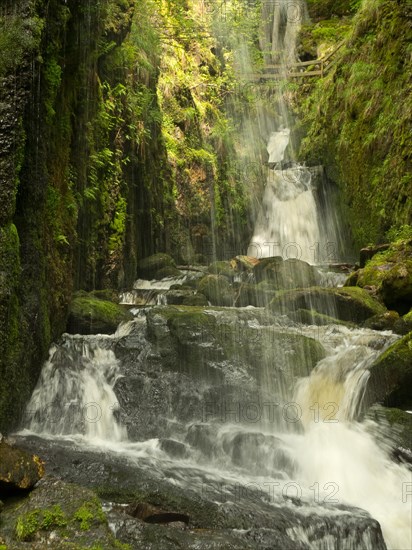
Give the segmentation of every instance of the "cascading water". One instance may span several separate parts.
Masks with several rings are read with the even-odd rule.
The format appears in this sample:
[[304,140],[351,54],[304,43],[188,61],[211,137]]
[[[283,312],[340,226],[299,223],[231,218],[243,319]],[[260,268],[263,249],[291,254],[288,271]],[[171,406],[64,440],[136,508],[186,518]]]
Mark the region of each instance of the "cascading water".
[[49,359],[43,367],[39,382],[27,407],[27,412],[30,419],[28,426],[31,431],[53,435],[83,434],[88,441],[121,441],[127,439],[127,432],[117,421],[114,414],[118,407],[117,399],[113,389],[119,377],[119,363],[112,350],[107,348],[111,342],[111,338],[72,335],[66,335],[61,343],[53,345],[49,353]]
[[[277,94],[277,100],[280,118],[277,129],[270,134],[267,145],[268,159],[267,177],[260,210],[255,225],[254,234],[248,250],[248,255],[260,258],[274,256],[300,259],[313,264],[320,263],[324,259],[328,261],[337,261],[336,251],[337,233],[333,223],[322,224],[322,217],[316,197],[316,178],[314,172],[291,160],[295,144],[291,140],[291,118],[282,91]],[[263,26],[261,44],[266,66],[275,63],[280,68],[279,76],[287,81],[288,67],[297,61],[296,52],[297,37],[305,12],[305,6],[303,1],[280,0],[275,2],[263,2]],[[328,253],[319,257],[319,246],[327,248],[329,242],[334,249],[334,254]]]
[[[410,470],[390,458],[390,446],[384,447],[372,436],[377,426],[370,422],[356,423],[368,377],[368,368],[382,351],[397,338],[390,334],[339,326],[305,327],[285,323],[283,318],[268,320],[260,309],[207,310],[211,327],[221,327],[226,343],[231,341],[226,329],[231,320],[250,330],[248,343],[237,332],[234,341],[244,346],[251,370],[245,371],[239,355],[229,360],[221,355],[213,336],[199,333],[195,326],[177,329],[176,320],[162,325],[162,319],[180,318],[179,308],[155,306],[142,311],[136,319],[111,336],[63,336],[62,341],[52,349],[28,408],[29,421],[23,435],[37,433],[54,441],[69,439],[83,450],[101,449],[153,476],[158,484],[164,479],[172,479],[175,490],[191,490],[222,504],[233,500],[243,507],[253,506],[254,513],[267,502],[273,509],[274,519],[279,511],[291,518],[285,534],[304,548],[335,549],[384,548],[363,524],[356,506],[366,509],[381,524],[388,548],[395,550],[411,548],[410,503],[402,500],[402,492],[411,478]],[[295,353],[301,338],[315,339],[323,344],[326,354],[307,378],[296,378],[289,370],[305,359]],[[267,340],[254,341],[253,337],[271,330],[275,344],[282,334],[284,354],[269,365],[259,351],[260,345],[267,349]],[[210,355],[201,372],[183,364],[208,351]],[[170,337],[178,337],[178,356],[174,357]],[[349,518],[358,518],[353,526],[348,528]],[[274,385],[270,381],[274,373],[278,382]]]

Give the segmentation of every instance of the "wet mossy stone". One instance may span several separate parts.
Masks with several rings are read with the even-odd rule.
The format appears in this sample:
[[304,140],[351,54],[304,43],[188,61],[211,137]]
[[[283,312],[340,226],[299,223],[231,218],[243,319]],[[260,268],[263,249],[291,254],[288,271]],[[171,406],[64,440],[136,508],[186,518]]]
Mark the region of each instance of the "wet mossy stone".
[[44,464],[38,456],[30,454],[23,450],[10,446],[3,438],[0,442],[0,495],[3,494],[9,495],[24,490],[30,490],[44,475]]
[[368,261],[372,259],[375,255],[381,252],[383,252],[389,249],[390,245],[388,244],[382,244],[384,245],[380,245],[362,248],[360,251],[360,266],[361,268],[365,267]]
[[328,288],[312,287],[314,288],[292,290],[279,292],[269,305],[269,309],[275,313],[287,314],[291,311],[304,310],[313,310],[319,313],[345,321],[357,323],[361,323],[372,316],[384,313],[386,311],[385,307],[374,298],[366,291],[358,287]]
[[276,290],[276,286],[266,281],[264,281],[258,284],[241,283],[237,289],[235,289],[235,305],[239,307],[244,307],[250,305],[257,307],[264,307],[268,305],[275,296]]
[[404,335],[412,331],[412,310],[400,318],[396,321],[394,326],[394,330],[396,333]]
[[175,262],[171,256],[167,254],[163,253],[158,253],[151,256],[141,259],[138,264],[138,274],[141,278],[150,280],[154,278],[157,272],[162,269],[171,267],[176,268]]
[[368,406],[374,403],[380,403],[387,407],[408,408],[412,408],[412,395],[411,391],[412,383],[412,331],[405,336],[390,346],[373,364],[370,368],[370,377],[367,385],[365,397],[365,402]]
[[287,312],[288,317],[295,321],[300,323],[309,325],[322,326],[336,324],[348,326],[356,326],[351,323],[327,315],[321,314],[313,310],[299,309],[300,310]]
[[412,242],[409,240],[394,242],[386,249],[373,255],[363,268],[350,275],[344,286],[353,285],[361,287],[372,287],[388,308],[398,311],[401,315],[407,313],[412,306]]
[[302,288],[314,286],[320,284],[320,276],[317,270],[312,266],[306,262],[295,259],[288,259],[284,261],[281,257],[264,258],[254,267],[253,271],[257,284],[266,281],[271,283],[279,290],[283,290],[295,288]]
[[[120,299],[119,294],[116,290],[112,289],[104,289],[102,290],[95,290],[90,292],[89,294],[93,297],[102,300],[110,301],[112,302],[119,303]],[[87,295],[89,293],[83,292],[83,295]],[[76,293],[77,297],[78,293]]]
[[195,295],[191,295],[184,298],[182,302],[182,305],[187,306],[197,306],[201,307],[209,305],[208,304],[208,302],[207,297],[200,293],[196,293]]
[[173,278],[180,277],[182,276],[182,272],[175,267],[173,266],[167,266],[160,269],[155,273],[153,278],[157,280],[160,280],[166,278]]
[[221,275],[233,279],[237,273],[233,267],[230,261],[217,261],[209,265],[208,271],[212,274]]
[[67,332],[73,334],[110,334],[114,333],[121,322],[125,322],[134,318],[129,311],[118,304],[105,300],[96,299],[90,295],[82,293],[76,295],[70,305],[67,327]]
[[37,548],[95,548],[108,549],[117,547],[116,541],[110,529],[100,501],[96,495],[90,490],[46,476],[30,494],[27,498],[13,506],[8,506],[2,514],[2,535],[8,548],[32,547]]
[[395,311],[386,311],[386,312],[374,316],[366,320],[363,326],[374,330],[394,330],[396,333],[395,327],[400,319],[399,314]]
[[223,306],[232,306],[234,301],[234,292],[227,278],[220,275],[207,275],[201,279],[198,284],[198,291],[205,296],[210,301],[212,305]]

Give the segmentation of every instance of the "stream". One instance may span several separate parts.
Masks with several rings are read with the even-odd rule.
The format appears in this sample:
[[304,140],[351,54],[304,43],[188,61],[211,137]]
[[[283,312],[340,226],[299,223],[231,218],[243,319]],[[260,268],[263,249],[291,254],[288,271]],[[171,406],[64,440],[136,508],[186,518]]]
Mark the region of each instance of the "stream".
[[[390,439],[383,445],[379,426],[367,417],[359,421],[370,366],[376,357],[397,338],[391,333],[334,325],[319,327],[299,325],[282,316],[268,317],[263,308],[206,308],[194,317],[185,307],[157,305],[134,309],[135,320],[120,326],[114,335],[65,335],[53,346],[27,409],[26,426],[17,437],[54,463],[58,473],[70,480],[94,486],[115,479],[125,468],[134,474],[124,487],[150,483],[181,495],[216,504],[227,519],[246,512],[249,530],[253,527],[284,548],[385,548],[376,519],[380,523],[387,548],[397,549],[411,547],[410,506],[401,495],[412,475],[406,466],[393,462]],[[310,341],[322,346],[324,358],[309,360],[299,349]],[[91,461],[100,467],[94,474],[86,465]],[[119,528],[114,517],[112,529]]]

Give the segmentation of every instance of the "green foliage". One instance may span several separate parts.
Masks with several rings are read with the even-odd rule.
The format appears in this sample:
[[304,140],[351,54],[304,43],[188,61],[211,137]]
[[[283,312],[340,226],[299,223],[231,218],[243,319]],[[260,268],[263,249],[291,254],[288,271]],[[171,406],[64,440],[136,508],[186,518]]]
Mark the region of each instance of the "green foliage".
[[412,226],[406,224],[399,227],[392,227],[386,234],[386,238],[389,242],[394,243],[399,243],[400,241],[412,239]]
[[411,58],[409,54],[410,32],[406,24],[406,7],[386,0],[364,0],[353,20],[346,44],[338,54],[336,65],[325,78],[317,81],[303,105],[302,112],[308,133],[301,146],[301,154],[308,162],[326,164],[340,187],[344,201],[344,217],[348,219],[357,248],[381,241],[392,226],[399,227],[409,221],[412,214],[412,202],[409,191],[412,179],[407,167],[412,147],[412,139],[407,114],[411,108],[411,97],[408,90],[411,67]]
[[45,65],[44,70],[44,77],[47,84],[47,95],[45,99],[46,113],[47,118],[49,123],[51,123],[55,115],[54,104],[61,83],[62,73],[62,69],[55,58],[49,57]]
[[17,15],[0,17],[0,76],[17,69],[22,62],[24,57],[32,55],[39,45],[43,27],[43,23],[41,19],[34,16],[30,18],[23,18]]
[[81,530],[89,530],[93,524],[98,523],[106,523],[106,518],[102,510],[100,503],[97,500],[85,502],[75,513],[74,516],[74,520],[79,522]]
[[33,540],[35,533],[40,530],[52,530],[56,528],[67,526],[67,520],[66,516],[59,505],[55,505],[49,509],[36,509],[20,516],[17,521],[16,526],[16,534],[18,539],[25,542]]

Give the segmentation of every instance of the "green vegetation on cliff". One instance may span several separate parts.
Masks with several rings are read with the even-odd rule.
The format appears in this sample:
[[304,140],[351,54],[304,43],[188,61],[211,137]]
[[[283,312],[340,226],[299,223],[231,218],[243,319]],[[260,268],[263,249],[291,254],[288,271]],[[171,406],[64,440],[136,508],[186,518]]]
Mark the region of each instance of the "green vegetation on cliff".
[[[411,45],[412,33],[410,24],[411,8],[408,2],[388,0],[364,0],[357,3],[359,8],[352,20],[335,67],[311,89],[302,110],[307,134],[301,148],[301,156],[310,163],[327,165],[329,177],[339,185],[343,202],[343,213],[351,228],[355,243],[358,247],[381,241],[386,231],[393,226],[398,227],[410,221],[412,214],[412,195],[411,162],[412,138],[410,114],[412,109],[410,79],[411,69]],[[330,5],[324,1],[325,17],[331,17]]]

